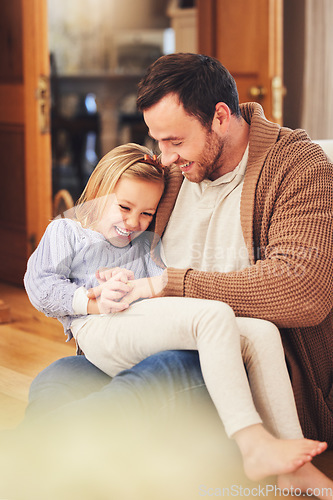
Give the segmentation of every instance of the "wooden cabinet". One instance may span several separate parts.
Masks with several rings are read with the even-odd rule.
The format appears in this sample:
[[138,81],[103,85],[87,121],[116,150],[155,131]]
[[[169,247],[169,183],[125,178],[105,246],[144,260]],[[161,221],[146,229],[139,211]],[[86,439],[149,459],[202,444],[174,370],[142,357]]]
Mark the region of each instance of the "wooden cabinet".
[[197,33],[197,10],[195,7],[191,8],[184,8],[170,7],[168,10],[168,16],[170,17],[171,25],[175,33],[175,52],[189,52],[196,53],[198,52]]

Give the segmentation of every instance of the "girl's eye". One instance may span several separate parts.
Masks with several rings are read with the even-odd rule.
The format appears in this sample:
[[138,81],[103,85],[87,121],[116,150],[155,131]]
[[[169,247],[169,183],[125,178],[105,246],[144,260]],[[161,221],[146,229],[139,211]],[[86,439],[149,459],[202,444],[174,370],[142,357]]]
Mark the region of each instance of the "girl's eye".
[[119,206],[122,210],[126,210],[126,211],[130,210],[130,208],[126,206],[120,205]]
[[154,214],[146,212],[143,212],[143,215],[149,217],[153,217]]

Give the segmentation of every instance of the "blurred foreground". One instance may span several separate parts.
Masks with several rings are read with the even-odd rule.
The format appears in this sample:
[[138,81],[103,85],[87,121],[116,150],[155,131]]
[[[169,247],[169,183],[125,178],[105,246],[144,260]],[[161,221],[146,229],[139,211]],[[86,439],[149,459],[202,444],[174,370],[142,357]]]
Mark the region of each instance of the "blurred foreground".
[[[3,432],[0,436],[0,498],[11,500],[192,500],[203,497],[222,496],[228,497],[245,496],[252,498],[259,495],[258,485],[246,479],[243,472],[239,453],[234,442],[227,439],[213,407],[202,402],[190,410],[177,411],[177,415],[146,418],[116,416],[106,412],[76,415],[61,415],[41,421],[27,424],[13,431]],[[273,478],[259,486],[273,488],[274,482]]]

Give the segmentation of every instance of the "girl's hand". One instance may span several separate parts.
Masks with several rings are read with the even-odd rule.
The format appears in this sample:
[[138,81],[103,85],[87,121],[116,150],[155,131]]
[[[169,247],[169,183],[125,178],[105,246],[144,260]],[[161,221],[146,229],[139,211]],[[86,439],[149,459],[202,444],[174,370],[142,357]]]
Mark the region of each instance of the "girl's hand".
[[149,278],[145,278],[134,280],[130,282],[132,288],[127,295],[120,300],[120,303],[128,304],[128,305],[140,299],[156,297],[160,294],[167,283],[167,273],[165,270],[162,275]]
[[128,308],[129,304],[127,301],[121,302],[120,301],[124,296],[130,292],[132,288],[130,284],[126,280],[125,274],[119,273],[116,276],[105,282],[103,282],[98,286],[89,290],[87,294],[89,299],[88,304],[88,314],[108,314],[121,311]]
[[102,268],[97,270],[95,274],[98,281],[100,283],[107,281],[116,276],[119,275],[127,279],[125,281],[134,280],[134,273],[130,270],[128,270],[124,268],[117,267],[115,268]]
[[[162,275],[150,278],[145,278],[127,281],[127,274],[122,272],[124,269],[115,268],[119,271],[108,281],[102,282],[96,287],[89,289],[87,294],[89,299],[88,308],[88,314],[96,314],[104,312],[108,313],[121,311],[127,308],[132,303],[140,299],[156,297],[160,294],[167,283],[167,271],[165,270]],[[101,298],[103,293],[103,299]]]
[[[134,279],[134,275],[132,271],[125,269],[117,267],[118,268],[103,268],[96,271],[96,277],[100,285],[89,289],[87,295],[89,299],[97,299],[101,294],[105,286],[110,290],[110,286],[116,287],[112,289],[117,291],[125,290],[123,286],[118,283],[119,287],[117,289],[117,283],[113,283],[111,286],[109,282],[115,281],[123,283],[128,284],[129,280]],[[120,300],[126,292],[120,296],[114,295],[114,300]],[[104,284],[109,283],[109,286]]]

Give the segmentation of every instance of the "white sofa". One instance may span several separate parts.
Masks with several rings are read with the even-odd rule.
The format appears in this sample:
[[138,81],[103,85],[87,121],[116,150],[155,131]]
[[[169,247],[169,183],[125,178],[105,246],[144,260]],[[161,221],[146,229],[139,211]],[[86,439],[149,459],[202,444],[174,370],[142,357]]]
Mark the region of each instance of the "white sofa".
[[312,141],[320,145],[330,160],[333,162],[333,139],[327,139],[323,140],[316,140]]

